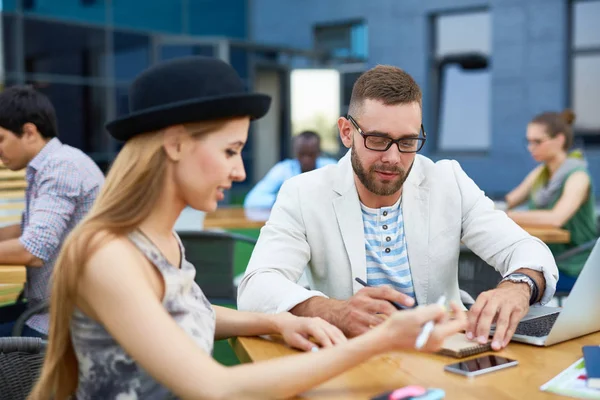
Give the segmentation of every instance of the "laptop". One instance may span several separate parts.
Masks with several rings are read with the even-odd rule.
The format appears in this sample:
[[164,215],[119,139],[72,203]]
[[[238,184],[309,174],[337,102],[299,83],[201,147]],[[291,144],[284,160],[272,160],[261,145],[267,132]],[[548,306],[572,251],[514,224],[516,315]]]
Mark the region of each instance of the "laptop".
[[530,311],[519,323],[511,341],[521,342],[539,346],[548,346],[595,332],[600,331],[600,240],[598,240],[594,247],[562,308],[539,306],[530,307]]

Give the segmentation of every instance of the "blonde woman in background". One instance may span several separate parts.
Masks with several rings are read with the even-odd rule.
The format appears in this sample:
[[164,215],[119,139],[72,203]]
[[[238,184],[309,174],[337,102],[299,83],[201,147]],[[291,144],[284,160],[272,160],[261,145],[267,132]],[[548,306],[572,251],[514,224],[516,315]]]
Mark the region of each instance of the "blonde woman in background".
[[[430,320],[438,322],[424,350],[437,350],[444,338],[466,327],[466,316],[456,305],[451,305],[456,318],[449,321],[442,307],[434,305],[392,314],[382,323],[358,338],[348,341],[338,329],[318,318],[299,318],[285,312],[273,315],[239,312],[211,305],[194,281],[195,269],[189,264],[173,227],[181,211],[187,206],[208,212],[213,211],[232,182],[244,180],[245,174],[240,153],[247,139],[250,120],[261,117],[267,112],[270,98],[263,95],[244,93],[242,81],[228,64],[214,58],[192,57],[163,63],[144,72],[134,82],[130,92],[130,115],[106,125],[115,138],[126,142],[108,174],[104,188],[89,215],[70,235],[63,248],[56,266],[53,281],[49,343],[41,377],[29,398],[64,400],[74,395],[78,399],[261,399],[290,397],[304,391],[379,353],[413,347],[423,325]],[[322,350],[266,362],[225,368],[210,357],[215,338],[281,333],[290,345],[307,350],[316,349],[310,338],[322,346]]]
[[[591,177],[581,151],[570,151],[574,140],[572,126],[576,115],[570,110],[566,110],[561,113],[547,112],[538,115],[528,124],[526,136],[529,150],[532,156],[540,165],[530,172],[521,184],[505,197],[509,209],[528,201],[528,211],[508,211],[509,216],[519,224],[533,226],[537,225],[558,227],[566,229],[570,232],[570,242],[566,244],[548,244],[555,257],[566,251],[596,238],[598,234],[596,222],[595,201]],[[589,254],[589,250],[558,263],[560,276],[556,291],[572,286],[574,280],[579,274]]]

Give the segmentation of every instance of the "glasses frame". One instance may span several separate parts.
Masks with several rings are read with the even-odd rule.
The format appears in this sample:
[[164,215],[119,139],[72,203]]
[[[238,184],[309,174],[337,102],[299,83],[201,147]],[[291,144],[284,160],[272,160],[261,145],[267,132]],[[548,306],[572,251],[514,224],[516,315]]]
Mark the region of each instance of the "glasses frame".
[[546,138],[538,139],[534,139],[530,141],[529,139],[525,138],[525,141],[526,147],[532,146],[533,147],[537,147],[544,144],[545,143],[554,139],[555,138],[549,137],[544,137]]
[[[355,120],[351,115],[347,114],[346,119],[355,127],[359,134],[363,137],[364,143],[364,147],[372,151],[383,152],[388,151],[392,144],[396,144],[397,149],[401,153],[416,153],[420,151],[423,147],[426,141],[426,133],[422,123],[420,129],[421,129],[420,134],[422,134],[422,137],[414,138],[404,138],[394,139],[378,134],[367,134],[363,131]],[[367,141],[369,137],[373,137],[382,138],[388,139],[389,141],[385,149],[372,149],[367,145]],[[400,149],[400,142],[407,140],[413,140],[418,142],[417,149],[414,151],[407,151]]]

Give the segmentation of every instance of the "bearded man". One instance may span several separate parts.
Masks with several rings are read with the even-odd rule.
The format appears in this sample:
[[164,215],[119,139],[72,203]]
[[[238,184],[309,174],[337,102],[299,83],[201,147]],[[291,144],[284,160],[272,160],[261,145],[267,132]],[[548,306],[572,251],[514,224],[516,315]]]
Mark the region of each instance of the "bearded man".
[[[507,346],[520,320],[532,304],[548,302],[554,294],[557,278],[557,267],[550,251],[544,243],[525,232],[502,211],[495,210],[493,203],[464,172],[456,161],[446,160],[435,162],[418,154],[427,138],[422,122],[422,93],[414,79],[404,71],[392,66],[377,66],[361,75],[354,85],[348,115],[337,120],[342,143],[351,150],[337,163],[290,179],[282,186],[268,221],[262,230],[243,279],[238,289],[238,307],[243,310],[273,313],[287,311],[300,316],[318,316],[339,327],[348,336],[356,336],[376,325],[398,308],[434,303],[443,295],[455,302],[461,301],[457,270],[461,242],[503,275],[503,280],[497,287],[480,294],[470,309],[466,337],[486,343],[492,324],[497,323],[492,346],[497,351]],[[300,286],[297,282],[307,270],[311,288]],[[366,281],[368,287],[358,284],[356,278]]]

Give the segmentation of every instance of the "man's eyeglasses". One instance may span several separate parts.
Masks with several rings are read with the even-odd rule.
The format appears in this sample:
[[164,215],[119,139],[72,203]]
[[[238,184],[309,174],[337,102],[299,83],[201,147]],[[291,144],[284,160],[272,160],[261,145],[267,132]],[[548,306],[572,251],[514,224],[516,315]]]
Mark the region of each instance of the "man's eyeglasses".
[[426,140],[426,134],[421,123],[421,133],[422,137],[416,137],[393,139],[383,134],[365,134],[351,115],[347,115],[347,118],[357,130],[364,140],[364,144],[367,149],[374,151],[384,152],[388,150],[393,144],[397,144],[398,150],[402,153],[415,153],[421,150]]

